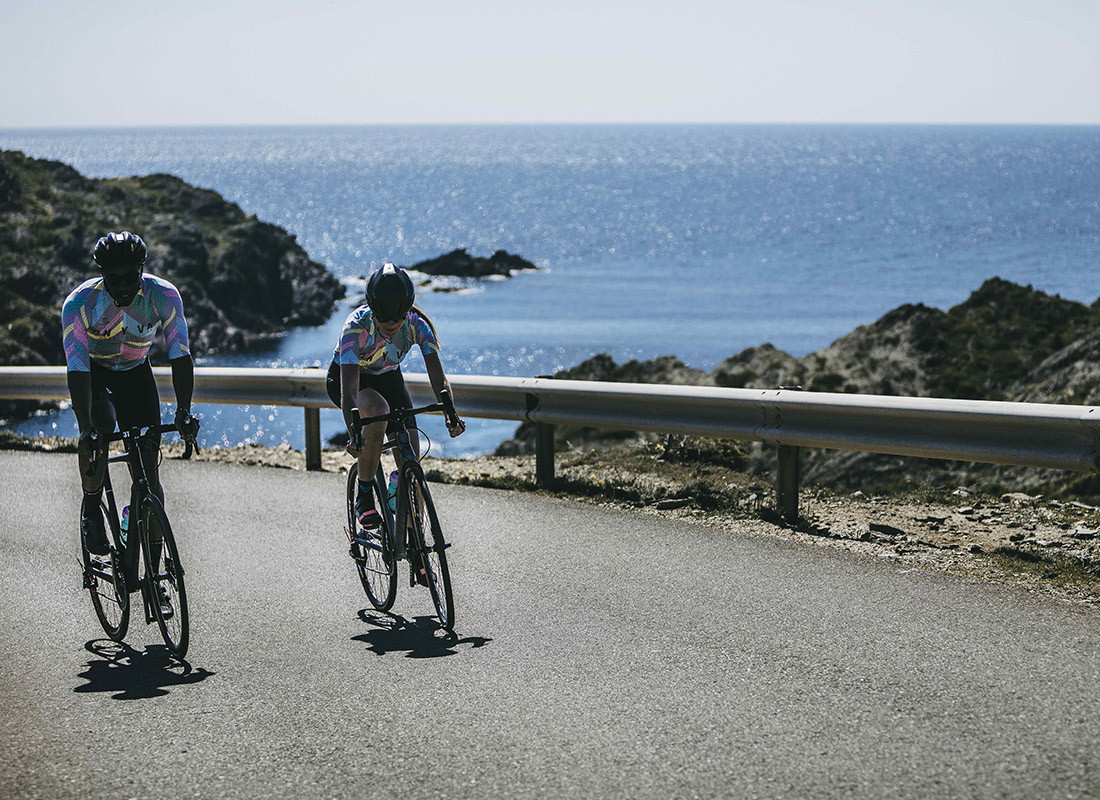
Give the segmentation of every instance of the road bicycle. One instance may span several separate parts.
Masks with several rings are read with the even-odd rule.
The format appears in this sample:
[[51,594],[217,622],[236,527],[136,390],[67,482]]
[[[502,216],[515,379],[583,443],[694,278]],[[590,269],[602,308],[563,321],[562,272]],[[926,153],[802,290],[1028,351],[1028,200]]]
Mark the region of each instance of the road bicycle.
[[[129,627],[132,594],[140,592],[147,625],[156,620],[169,653],[182,660],[189,645],[189,620],[183,568],[168,518],[160,500],[153,492],[148,479],[140,445],[143,437],[178,431],[176,425],[160,425],[131,428],[106,437],[107,443],[122,441],[122,454],[107,456],[107,463],[126,462],[132,479],[127,530],[123,531],[108,468],[105,474],[100,508],[107,522],[109,553],[105,555],[90,554],[82,539],[84,587],[88,589],[96,615],[108,637],[117,642],[122,641]],[[92,471],[101,455],[99,441],[94,441]],[[188,441],[182,458],[189,459],[194,449]]]
[[349,470],[347,485],[347,504],[348,524],[345,530],[350,543],[350,555],[355,561],[360,580],[370,602],[378,611],[388,611],[395,601],[397,585],[397,561],[407,558],[409,565],[409,586],[424,585],[428,587],[439,622],[444,629],[451,630],[454,624],[454,605],[446,551],[451,545],[445,541],[422,467],[410,441],[410,430],[416,430],[415,414],[443,411],[449,421],[458,420],[449,391],[442,391],[441,402],[414,409],[397,409],[383,415],[360,418],[357,409],[352,409],[354,424],[360,427],[377,422],[391,422],[389,436],[382,451],[392,451],[398,474],[395,509],[390,510],[386,475],[380,463],[373,481],[369,482],[382,522],[378,529],[364,529],[359,526],[355,510],[358,464],[353,464]]

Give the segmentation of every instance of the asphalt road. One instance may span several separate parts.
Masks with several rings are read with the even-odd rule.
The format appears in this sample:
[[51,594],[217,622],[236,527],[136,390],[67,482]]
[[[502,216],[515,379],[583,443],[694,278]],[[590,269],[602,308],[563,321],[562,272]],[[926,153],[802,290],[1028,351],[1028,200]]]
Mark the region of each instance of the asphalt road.
[[77,525],[79,495],[73,456],[0,453],[0,795],[11,797],[559,797],[1100,797],[1100,612],[1011,589],[908,569],[892,562],[563,500],[472,488],[432,486],[450,539],[458,623],[451,639],[433,625],[428,591],[400,585],[394,616],[369,611],[341,532],[343,476],[207,463],[165,463],[170,512],[188,574],[193,636],[187,665],[168,662],[156,628],[134,619],[124,648],[103,637],[79,580]]

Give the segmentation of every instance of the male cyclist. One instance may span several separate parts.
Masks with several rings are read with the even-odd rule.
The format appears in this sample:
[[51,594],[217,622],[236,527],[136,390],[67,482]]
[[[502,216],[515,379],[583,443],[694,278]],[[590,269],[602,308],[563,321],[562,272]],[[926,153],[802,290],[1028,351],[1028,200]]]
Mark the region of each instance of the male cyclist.
[[[172,380],[178,407],[174,420],[183,438],[194,443],[199,423],[190,413],[194,376],[186,322],[179,292],[169,281],[143,272],[148,248],[139,236],[126,231],[101,237],[94,246],[93,259],[101,274],[80,284],[64,301],[62,312],[63,340],[67,365],[67,382],[79,430],[78,461],[84,495],[81,513],[81,535],[90,554],[107,554],[108,546],[100,502],[106,467],[106,438],[115,431],[116,420],[120,429],[160,425],[159,395],[147,354],[158,331],[162,331],[172,370]],[[153,491],[163,501],[163,490],[159,478],[159,434],[143,437],[140,450]],[[89,474],[94,447],[100,451],[94,474]]]
[[[438,340],[434,326],[425,313],[414,305],[415,291],[412,281],[402,269],[387,263],[372,274],[368,282],[366,304],[357,308],[347,317],[328,372],[327,391],[334,404],[342,409],[349,434],[348,452],[357,458],[360,479],[355,507],[358,522],[366,529],[376,528],[382,523],[368,484],[380,461],[386,427],[384,423],[374,423],[361,429],[353,424],[351,409],[357,406],[362,417],[383,415],[396,408],[412,408],[412,403],[400,369],[400,364],[414,344],[420,347],[432,389],[438,400],[443,390],[450,388],[440,362]],[[465,431],[465,422],[457,418],[446,422],[452,438]],[[413,434],[412,446],[419,452],[418,438]]]

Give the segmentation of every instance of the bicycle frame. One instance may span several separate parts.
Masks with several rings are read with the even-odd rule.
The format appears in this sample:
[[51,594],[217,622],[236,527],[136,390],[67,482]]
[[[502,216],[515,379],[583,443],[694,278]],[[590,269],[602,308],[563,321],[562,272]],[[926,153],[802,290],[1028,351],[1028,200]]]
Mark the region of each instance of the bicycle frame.
[[[392,552],[402,536],[406,546],[418,547],[412,539],[409,524],[408,487],[413,477],[424,477],[419,459],[412,447],[410,432],[410,422],[415,426],[415,418],[417,414],[441,411],[450,419],[458,419],[448,391],[444,390],[441,395],[442,402],[411,409],[395,409],[387,414],[364,418],[358,417],[358,409],[352,409],[354,423],[360,427],[377,422],[396,422],[399,428],[384,440],[382,452],[392,451],[397,468],[398,478],[395,514],[391,514],[387,504],[380,513],[384,514],[393,532],[394,541],[388,543]],[[380,463],[378,470],[379,477],[384,476]]]
[[[124,453],[107,457],[108,468],[105,472],[103,487],[110,518],[108,522],[112,531],[118,533],[117,542],[122,545],[119,555],[126,587],[130,594],[141,590],[147,625],[156,619],[152,606],[151,588],[138,579],[141,551],[151,546],[144,524],[142,510],[147,499],[151,498],[159,504],[160,500],[151,490],[139,441],[146,435],[174,432],[178,429],[173,425],[158,425],[144,428],[137,427],[122,431],[107,438],[107,442],[122,441]],[[131,477],[130,514],[126,540],[122,542],[120,517],[110,475],[109,464],[126,462]]]
[[[409,525],[408,488],[414,471],[422,473],[418,458],[412,447],[410,432],[402,420],[400,428],[395,433],[393,439],[383,445],[383,451],[392,450],[397,468],[398,481],[396,488],[396,503],[392,529],[394,537],[403,536],[406,544],[406,554],[410,546],[416,547],[416,543],[412,541],[411,526]],[[398,543],[395,541],[391,543],[391,549]]]
[[382,451],[392,451],[397,467],[395,507],[392,513],[386,500],[386,483],[381,463],[376,470],[371,491],[382,501],[382,535],[360,531],[355,508],[362,491],[352,484],[360,475],[355,467],[349,470],[347,496],[348,525],[347,532],[351,541],[350,554],[355,559],[361,582],[373,606],[380,611],[389,611],[395,599],[398,560],[408,560],[410,587],[419,584],[428,587],[440,623],[447,630],[453,630],[454,618],[453,597],[445,551],[449,546],[441,532],[436,512],[412,438],[417,414],[442,410],[447,415],[448,427],[453,429],[460,424],[448,391],[444,389],[440,394],[441,403],[413,409],[397,409],[386,414],[360,419],[357,408],[350,409],[353,435],[365,425],[384,422],[391,423],[393,430],[388,438],[383,435]]

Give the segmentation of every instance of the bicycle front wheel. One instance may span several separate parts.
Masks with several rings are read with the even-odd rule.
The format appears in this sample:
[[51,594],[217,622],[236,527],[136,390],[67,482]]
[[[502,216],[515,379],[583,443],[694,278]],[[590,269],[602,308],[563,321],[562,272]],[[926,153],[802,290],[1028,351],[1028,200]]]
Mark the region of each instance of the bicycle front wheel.
[[360,528],[355,511],[355,503],[358,479],[358,463],[349,468],[347,487],[348,536],[351,542],[350,553],[355,562],[362,586],[373,607],[381,612],[391,609],[396,597],[397,571],[391,550],[392,536],[390,517],[387,513],[384,474],[380,466],[370,486],[374,497],[375,505],[382,517],[382,524],[378,529],[367,531]]
[[146,601],[150,603],[165,643],[175,657],[182,659],[186,653],[189,642],[189,619],[183,569],[168,519],[158,499],[151,495],[146,498],[142,508],[141,519],[144,538],[142,543],[144,556]]
[[429,588],[438,618],[443,629],[452,630],[454,625],[454,607],[451,583],[445,550],[448,546],[443,537],[437,514],[425,479],[422,474],[414,470],[408,474],[409,511],[418,556],[411,565],[414,570],[424,569],[423,576]]
[[120,536],[117,519],[111,514],[106,500],[101,498],[101,512],[109,524],[112,546],[108,556],[92,556],[82,544],[85,580],[97,618],[108,637],[114,641],[121,642],[127,632],[130,614],[130,603],[122,565]]

